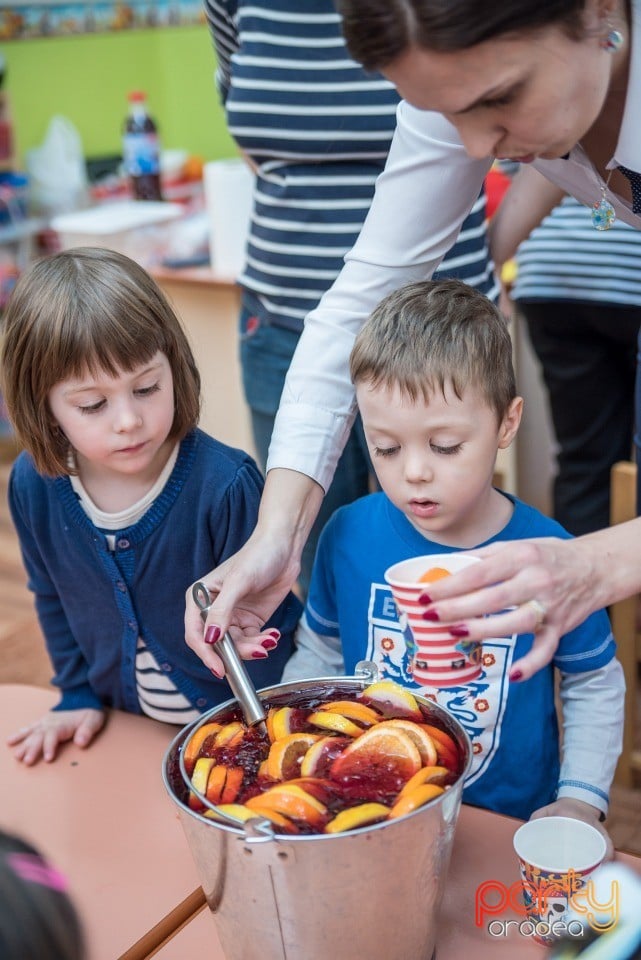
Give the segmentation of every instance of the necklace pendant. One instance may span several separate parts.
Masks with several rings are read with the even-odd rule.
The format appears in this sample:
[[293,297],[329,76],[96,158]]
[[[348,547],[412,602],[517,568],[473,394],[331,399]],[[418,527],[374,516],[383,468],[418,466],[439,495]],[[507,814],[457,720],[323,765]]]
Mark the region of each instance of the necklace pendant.
[[607,231],[612,227],[616,219],[615,210],[611,203],[603,195],[601,199],[593,204],[591,214],[592,224],[597,231]]

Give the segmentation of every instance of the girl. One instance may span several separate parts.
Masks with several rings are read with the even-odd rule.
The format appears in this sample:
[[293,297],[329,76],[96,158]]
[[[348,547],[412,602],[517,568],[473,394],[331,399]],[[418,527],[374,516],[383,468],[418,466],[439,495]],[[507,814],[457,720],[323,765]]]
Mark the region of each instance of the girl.
[[[17,758],[28,764],[55,758],[58,744],[68,739],[86,747],[103,725],[105,707],[115,707],[181,725],[230,696],[221,662],[207,667],[183,644],[184,593],[200,572],[233,554],[247,539],[255,523],[262,482],[257,466],[246,454],[225,446],[198,430],[200,376],[181,325],[154,281],[133,260],[109,250],[80,247],[37,262],[19,279],[6,314],[2,362],[6,406],[23,448],[10,476],[9,500],[40,622],[62,696],[54,711],[8,738]],[[277,682],[291,648],[291,634],[299,615],[298,600],[288,595],[265,630],[251,617],[233,634],[243,657],[257,661],[249,668],[258,687]],[[283,634],[276,656],[266,658]]]

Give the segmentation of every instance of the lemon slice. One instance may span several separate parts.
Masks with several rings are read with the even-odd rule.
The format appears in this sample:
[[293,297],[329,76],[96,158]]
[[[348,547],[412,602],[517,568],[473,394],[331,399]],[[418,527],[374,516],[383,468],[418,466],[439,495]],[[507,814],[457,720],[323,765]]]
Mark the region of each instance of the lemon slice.
[[333,731],[349,737],[358,737],[363,733],[363,728],[342,714],[319,710],[309,715],[308,719],[308,723],[314,726]]
[[237,720],[223,726],[216,736],[215,747],[231,747],[237,745],[243,739],[245,732],[245,726]]
[[294,713],[294,708],[290,707],[275,708],[271,707],[268,711],[266,719],[266,724],[269,738],[271,742],[275,741],[289,735],[293,732],[291,724]]
[[359,699],[363,699],[387,716],[401,714],[410,716],[418,721],[423,720],[417,701],[410,691],[400,686],[391,680],[382,680],[375,682],[363,690]]
[[354,701],[345,700],[343,701],[336,701],[322,705],[318,711],[326,711],[339,714],[358,723],[364,727],[369,727],[378,722],[382,719],[380,714],[371,708],[361,703]]
[[[201,794],[206,795],[207,785],[211,770],[215,763],[214,758],[201,757],[196,760],[191,777],[191,781],[193,788]],[[188,804],[191,809],[201,810],[204,806],[195,793],[190,792],[188,800]]]
[[299,776],[301,772],[301,764],[305,755],[311,746],[321,738],[320,734],[304,733],[294,733],[275,740],[270,748],[265,767],[265,773],[272,780],[288,780]]
[[351,830],[386,819],[390,812],[389,808],[382,804],[373,802],[369,802],[342,811],[327,824],[324,833],[337,833]]
[[257,815],[244,805],[232,803],[218,805],[216,812],[208,809],[204,812],[204,816],[213,819],[220,819],[217,815],[218,811],[223,814],[226,813],[240,820],[245,821]]

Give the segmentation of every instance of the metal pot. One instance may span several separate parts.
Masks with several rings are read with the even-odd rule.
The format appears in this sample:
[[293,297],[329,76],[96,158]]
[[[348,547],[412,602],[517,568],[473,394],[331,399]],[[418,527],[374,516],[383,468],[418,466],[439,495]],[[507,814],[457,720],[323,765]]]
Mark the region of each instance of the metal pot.
[[[222,704],[182,730],[170,745],[163,762],[163,782],[178,808],[179,814],[227,960],[402,960],[428,960],[433,954],[437,929],[437,916],[445,885],[464,779],[472,761],[471,743],[463,727],[443,708],[417,695],[458,744],[463,760],[462,774],[451,787],[428,804],[403,817],[340,834],[276,836],[265,821],[252,820],[236,827],[196,814],[186,803],[185,773],[180,761],[181,748],[200,725],[215,720],[237,702],[232,700]],[[317,679],[278,685],[258,692],[262,700],[284,703],[309,688],[323,687],[332,699],[358,694],[377,677],[374,665],[362,663],[354,677]]]

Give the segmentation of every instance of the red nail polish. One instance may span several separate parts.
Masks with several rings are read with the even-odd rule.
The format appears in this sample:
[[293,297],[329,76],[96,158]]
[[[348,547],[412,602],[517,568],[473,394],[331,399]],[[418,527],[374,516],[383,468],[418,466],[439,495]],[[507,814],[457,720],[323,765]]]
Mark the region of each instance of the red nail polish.
[[280,631],[274,628],[267,631],[274,640],[278,641],[280,639],[281,635]]
[[212,668],[210,668],[212,673],[217,679],[222,680],[225,674],[221,673],[220,673],[216,670]]
[[452,626],[448,628],[448,631],[451,636],[461,638],[469,636],[469,630],[464,626]]
[[516,682],[520,681],[523,677],[522,671],[517,669],[510,672],[509,677],[510,682]]
[[204,642],[211,645],[215,644],[219,640],[221,633],[220,627],[212,625],[208,627],[204,637]]
[[422,613],[422,618],[427,621],[436,622],[440,620],[439,614],[434,610],[427,610]]
[[422,604],[429,604],[432,602],[430,596],[426,593],[422,593],[418,598],[418,602]]
[[253,659],[260,659],[267,658],[268,654],[266,652],[257,650],[251,653],[253,654],[251,655]]
[[261,645],[265,650],[269,651],[275,649],[278,645],[276,639],[267,638],[261,641]]

